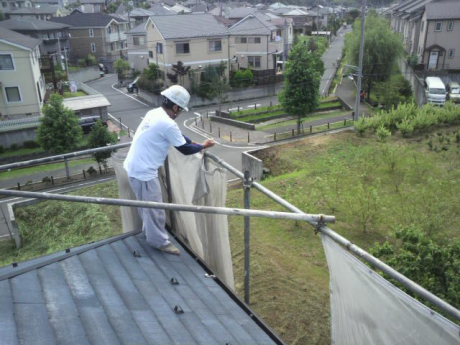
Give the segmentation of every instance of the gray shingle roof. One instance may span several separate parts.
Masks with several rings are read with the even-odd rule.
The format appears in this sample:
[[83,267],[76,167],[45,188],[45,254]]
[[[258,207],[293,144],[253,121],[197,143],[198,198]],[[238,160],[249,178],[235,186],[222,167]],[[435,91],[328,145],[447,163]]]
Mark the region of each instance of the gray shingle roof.
[[150,18],[165,39],[185,38],[206,37],[210,37],[228,35],[229,33],[226,27],[220,23],[210,14],[198,14],[196,15],[154,16],[150,17]]
[[[205,270],[189,255],[183,250],[180,256],[173,256],[153,250],[140,235],[126,234],[118,237],[71,249],[69,253],[63,252],[0,269],[0,340],[6,344],[169,344],[273,344],[274,342],[263,329],[264,325],[256,318],[251,318],[215,280],[204,276]],[[184,313],[177,313],[173,310],[179,305]],[[177,279],[178,285],[171,284],[171,278]],[[133,256],[135,250],[140,256]]]
[[434,2],[427,4],[425,9],[426,13],[427,20],[444,19],[460,19],[460,2],[456,0],[449,1]]
[[254,8],[236,8],[232,10],[228,16],[229,19],[241,19],[247,16],[256,12],[256,9]]
[[234,35],[270,35],[272,31],[276,30],[277,28],[266,20],[263,15],[257,14],[249,15],[238,22],[229,28],[229,31]]
[[55,17],[51,18],[51,21],[54,22],[68,24],[75,27],[104,27],[108,25],[111,21],[115,19],[115,20],[120,21],[120,19],[116,19],[109,15],[101,13],[77,13],[63,17]]
[[141,23],[141,24],[126,32],[125,34],[134,34],[132,35],[141,34],[146,34],[146,30],[145,27],[146,23]]
[[30,31],[53,30],[57,30],[71,26],[66,24],[50,22],[50,21],[39,20],[34,18],[27,18],[15,17],[4,21],[0,21],[0,27],[12,30]]
[[29,36],[23,35],[14,31],[13,31],[0,27],[0,40],[2,40],[15,44],[31,49],[35,48],[36,46],[40,44],[41,41],[37,39],[33,38]]

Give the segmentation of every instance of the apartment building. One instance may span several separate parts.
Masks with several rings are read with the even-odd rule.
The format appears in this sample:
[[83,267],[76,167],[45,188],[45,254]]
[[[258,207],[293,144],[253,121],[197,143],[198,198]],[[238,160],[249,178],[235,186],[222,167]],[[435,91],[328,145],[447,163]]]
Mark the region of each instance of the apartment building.
[[119,58],[127,58],[127,45],[125,32],[129,30],[128,22],[120,18],[115,19],[114,17],[101,13],[80,13],[76,12],[66,17],[52,18],[53,22],[66,24],[71,26],[69,29],[70,33],[71,57],[77,59],[86,57],[90,54],[96,57],[98,61],[105,64],[111,71],[113,62]]
[[31,116],[36,116],[40,115],[41,109],[46,91],[43,77],[40,72],[39,49],[40,40],[0,27],[0,115],[1,119],[16,119]]
[[[222,62],[227,63],[226,75],[228,79],[230,66],[230,60],[232,56],[229,39],[230,33],[224,25],[217,21],[215,17],[209,14],[197,14],[193,15],[151,16],[145,25],[146,31],[147,48],[150,63],[158,63],[163,76],[165,86],[171,85],[170,80],[165,77],[167,73],[171,73],[171,67],[179,61],[183,62],[185,66],[190,66],[194,71],[198,72],[207,65],[218,65]],[[188,74],[182,81],[184,87],[189,88],[191,84]],[[197,82],[199,82],[200,73],[196,73]]]
[[131,68],[137,70],[141,71],[149,65],[149,53],[147,48],[146,29],[146,23],[142,23],[137,26],[129,31],[126,32],[128,52],[128,61]]

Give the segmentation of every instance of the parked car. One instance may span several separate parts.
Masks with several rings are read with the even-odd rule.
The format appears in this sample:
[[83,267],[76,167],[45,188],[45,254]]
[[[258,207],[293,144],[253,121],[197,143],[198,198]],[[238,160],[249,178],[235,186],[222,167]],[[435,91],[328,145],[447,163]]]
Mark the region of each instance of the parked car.
[[446,99],[446,94],[447,94],[445,86],[441,79],[438,77],[427,77],[425,80],[425,92],[427,103],[431,103],[437,105],[444,106]]
[[[85,134],[89,133],[98,120],[101,120],[101,117],[97,115],[95,116],[84,116],[79,118],[78,121],[83,130],[83,131]],[[103,121],[103,125],[107,126],[107,122],[105,121]]]
[[128,84],[127,88],[128,92],[133,93],[131,92],[136,92],[136,93],[138,92],[138,88],[137,83],[139,79],[139,77],[137,77],[134,81],[129,84]]
[[456,82],[450,81],[452,82],[449,82],[446,88],[446,89],[448,93],[448,99],[455,103],[460,103],[460,85]]
[[98,66],[99,66],[99,70],[104,73],[107,74],[108,72],[108,68],[101,63],[99,63]]

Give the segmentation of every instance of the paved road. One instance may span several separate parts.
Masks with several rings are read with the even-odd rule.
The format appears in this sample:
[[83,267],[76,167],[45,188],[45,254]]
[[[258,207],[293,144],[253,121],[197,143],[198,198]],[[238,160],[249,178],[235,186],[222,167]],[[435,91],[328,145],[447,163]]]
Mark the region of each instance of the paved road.
[[344,37],[346,33],[352,31],[348,28],[340,32],[327,51],[323,54],[322,58],[325,67],[325,71],[321,80],[320,88],[320,92],[321,96],[328,96],[329,87],[335,75],[336,67],[341,56],[342,48],[344,44]]

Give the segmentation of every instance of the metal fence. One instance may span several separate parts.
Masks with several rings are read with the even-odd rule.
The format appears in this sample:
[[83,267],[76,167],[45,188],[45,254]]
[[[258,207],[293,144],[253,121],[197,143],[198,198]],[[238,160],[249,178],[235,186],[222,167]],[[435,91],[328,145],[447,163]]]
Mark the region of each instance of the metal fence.
[[5,131],[9,131],[19,129],[38,127],[40,123],[40,116],[35,116],[31,117],[23,118],[19,119],[9,120],[0,121],[0,132]]
[[[292,219],[307,222],[314,227],[315,232],[320,232],[341,245],[361,259],[372,265],[376,269],[380,270],[418,296],[432,304],[456,320],[460,320],[460,311],[387,265],[362,249],[327,227],[326,223],[335,221],[335,217],[321,215],[307,214],[258,183],[251,180],[248,171],[244,174],[218,157],[206,151],[205,156],[231,172],[243,181],[244,192],[244,209],[234,209],[222,207],[211,207],[162,203],[120,199],[98,198],[65,195],[0,189],[0,195],[67,201],[85,203],[92,203],[122,206],[156,208],[174,211],[179,211],[233,215],[245,217],[244,225],[245,261],[244,270],[245,301],[249,304],[250,285],[249,244],[250,224],[249,217],[262,217],[282,219]],[[291,212],[280,212],[249,210],[250,188],[254,188],[289,210]],[[107,147],[82,151],[58,156],[50,157],[24,162],[14,163],[0,166],[0,171],[20,167],[29,166],[34,164],[53,161],[66,158],[80,156],[86,154],[130,146],[131,142]],[[167,184],[168,194],[172,193],[167,175]]]

